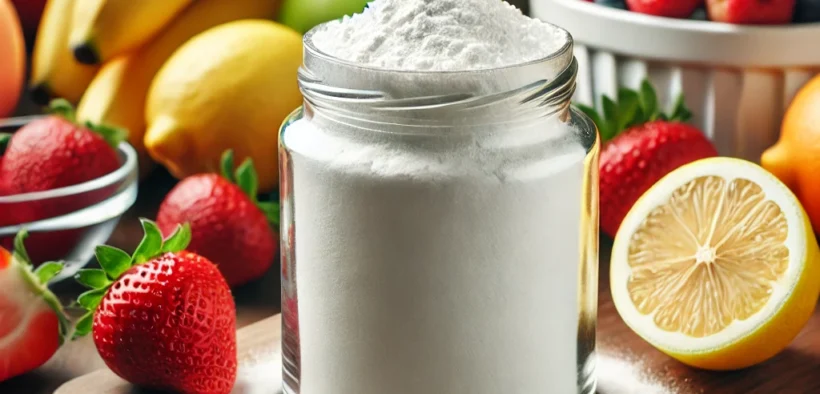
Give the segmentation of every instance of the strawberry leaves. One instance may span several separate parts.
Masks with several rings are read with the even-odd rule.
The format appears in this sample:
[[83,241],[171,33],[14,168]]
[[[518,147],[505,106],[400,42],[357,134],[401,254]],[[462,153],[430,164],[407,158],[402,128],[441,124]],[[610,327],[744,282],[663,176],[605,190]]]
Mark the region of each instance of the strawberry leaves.
[[130,255],[119,249],[105,245],[100,245],[95,250],[95,255],[102,269],[103,274],[112,279],[116,279],[131,267],[132,263]]
[[253,164],[252,160],[248,157],[236,171],[236,181],[238,186],[244,191],[246,195],[250,196],[253,200],[257,200],[258,190],[258,177]]
[[189,224],[185,223],[184,225],[178,226],[174,233],[165,240],[161,248],[162,253],[169,253],[184,250],[188,246],[191,241],[192,237],[191,229]]
[[75,279],[84,286],[91,289],[101,289],[106,288],[112,284],[112,280],[107,275],[105,271],[101,269],[82,269],[76,274]]
[[52,100],[49,105],[49,113],[60,116],[67,120],[72,122],[76,122],[76,113],[74,108],[70,102],[66,100],[61,98],[57,98]]
[[[144,263],[162,252],[163,240],[162,234],[161,232],[155,223],[146,219],[141,219],[142,226],[144,231],[144,236],[131,257],[129,267],[135,263],[140,264]],[[178,230],[174,233],[177,234]]]
[[49,282],[61,272],[64,267],[63,263],[51,262],[46,262],[41,265],[34,270],[34,273],[38,279],[42,284],[46,284]]
[[34,269],[24,244],[29,232],[25,230],[21,230],[15,237],[14,242],[13,263],[19,267],[19,271],[26,282],[35,295],[41,297],[54,312],[58,318],[59,326],[60,343],[61,345],[71,329],[71,324],[63,309],[62,305],[55,295],[47,287],[48,282],[61,272],[63,268],[63,264],[55,262],[47,262]]
[[79,271],[75,278],[82,285],[90,289],[79,296],[77,303],[88,311],[76,325],[74,336],[75,339],[90,333],[93,327],[93,317],[100,303],[110,287],[127,271],[135,265],[143,264],[165,253],[174,253],[184,250],[188,245],[191,239],[191,229],[187,223],[178,227],[173,234],[164,240],[160,231],[155,223],[146,219],[140,219],[144,232],[144,237],[132,255],[120,249],[104,245],[98,246],[95,250],[95,254],[100,265],[101,269],[84,269]]
[[12,134],[8,133],[0,133],[0,155],[1,157],[4,153],[12,137]]
[[228,150],[223,153],[220,167],[222,176],[229,181],[237,185],[265,215],[270,225],[275,228],[279,227],[280,213],[279,203],[271,201],[259,201],[258,196],[258,175],[256,171],[251,158],[246,158],[240,166],[234,172],[234,154],[232,150]]
[[274,202],[257,202],[257,206],[262,210],[266,217],[268,221],[275,229],[279,227],[280,221],[280,207],[278,203]]
[[590,117],[597,126],[603,141],[611,140],[621,132],[635,126],[658,120],[684,122],[690,119],[692,114],[687,110],[682,94],[677,98],[671,114],[661,112],[656,93],[650,82],[644,80],[637,91],[624,88],[618,90],[617,102],[606,96],[602,96],[602,114],[591,107],[577,104],[576,107]]
[[69,121],[81,127],[89,129],[102,137],[112,148],[117,149],[120,143],[126,140],[128,136],[128,132],[126,129],[103,124],[99,124],[88,121],[82,122],[78,122],[76,118],[76,113],[74,108],[69,101],[62,99],[53,99],[49,105],[49,109],[52,114],[60,116]]

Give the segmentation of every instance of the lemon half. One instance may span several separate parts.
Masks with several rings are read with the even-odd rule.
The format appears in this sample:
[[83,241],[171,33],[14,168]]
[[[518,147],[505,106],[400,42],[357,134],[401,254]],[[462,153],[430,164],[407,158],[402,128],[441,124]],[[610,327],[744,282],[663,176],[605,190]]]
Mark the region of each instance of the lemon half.
[[635,204],[624,220],[614,242],[610,276],[612,297],[618,312],[631,329],[658,349],[687,364],[706,369],[729,370],[742,368],[759,363],[775,355],[790,343],[810,318],[820,291],[820,253],[809,221],[801,205],[789,189],[770,173],[756,165],[739,159],[711,158],[692,163],[672,172],[657,183]]

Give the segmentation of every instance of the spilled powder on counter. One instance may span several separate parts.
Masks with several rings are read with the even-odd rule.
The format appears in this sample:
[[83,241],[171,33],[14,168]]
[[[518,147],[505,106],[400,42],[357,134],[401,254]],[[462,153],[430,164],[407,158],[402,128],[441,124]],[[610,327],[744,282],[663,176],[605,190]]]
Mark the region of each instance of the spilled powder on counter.
[[281,393],[282,381],[282,375],[275,371],[281,371],[282,367],[282,358],[278,356],[279,352],[262,351],[251,353],[247,360],[244,361],[237,371],[237,380],[231,394],[277,394]]
[[598,380],[598,394],[675,394],[675,391],[654,380],[643,371],[643,364],[639,361],[634,361],[624,357],[618,357],[599,353],[596,369]]
[[360,64],[394,70],[437,71],[462,71],[503,67],[544,58],[560,49],[568,40],[567,34],[556,27],[528,17],[515,7],[502,0],[375,0],[360,14],[327,24],[314,33],[313,42],[319,50],[335,57]]

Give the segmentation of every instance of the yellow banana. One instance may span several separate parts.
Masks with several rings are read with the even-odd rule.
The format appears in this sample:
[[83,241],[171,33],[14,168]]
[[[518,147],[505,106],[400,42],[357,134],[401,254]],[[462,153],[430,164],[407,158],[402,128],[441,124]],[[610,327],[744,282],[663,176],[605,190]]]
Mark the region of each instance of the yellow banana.
[[129,140],[139,151],[144,152],[143,138],[146,126],[145,115],[146,96],[155,75],[177,48],[197,34],[215,26],[235,20],[257,18],[273,19],[276,10],[275,2],[268,0],[197,0],[162,31],[155,39],[133,53],[121,56],[105,64],[92,82],[77,109],[77,116],[80,121],[89,121],[119,126],[129,130]]
[[32,98],[38,103],[44,105],[48,103],[51,98],[62,97],[74,103],[80,100],[83,93],[97,71],[98,67],[81,64],[74,59],[68,46],[68,35],[71,27],[70,22],[71,18],[65,17],[72,14],[75,0],[48,0],[39,26],[33,54],[30,84]]
[[180,13],[193,0],[76,0],[69,43],[76,59],[84,64],[96,64],[110,60],[116,56],[135,49],[150,40]]

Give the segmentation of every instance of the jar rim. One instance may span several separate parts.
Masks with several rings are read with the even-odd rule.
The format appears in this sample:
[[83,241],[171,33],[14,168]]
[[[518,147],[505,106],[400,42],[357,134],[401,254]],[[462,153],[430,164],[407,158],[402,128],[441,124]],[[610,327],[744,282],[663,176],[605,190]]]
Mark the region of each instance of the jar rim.
[[563,32],[566,37],[564,44],[552,53],[541,58],[517,64],[493,68],[457,71],[397,70],[365,65],[342,59],[321,51],[314,43],[313,38],[316,33],[327,26],[327,23],[317,26],[306,33],[303,39],[304,49],[303,64],[299,72],[299,82],[304,90],[314,89],[358,99],[404,99],[457,94],[479,96],[500,93],[517,89],[539,81],[548,82],[560,76],[572,64],[574,42],[570,33],[557,26],[542,21],[546,25]]
[[497,67],[465,70],[407,70],[386,68],[371,66],[343,59],[332,55],[323,51],[316,46],[313,40],[313,36],[319,31],[327,26],[331,21],[319,25],[306,32],[303,38],[304,56],[306,59],[308,56],[320,58],[323,60],[337,63],[341,66],[366,70],[370,72],[405,74],[422,76],[427,75],[446,75],[469,74],[488,74],[501,71],[513,69],[519,69],[534,64],[538,64],[551,61],[567,61],[566,54],[572,54],[574,43],[572,35],[566,30],[558,26],[548,22],[540,21],[545,25],[557,30],[565,35],[565,40],[563,45],[546,56],[524,62]]

